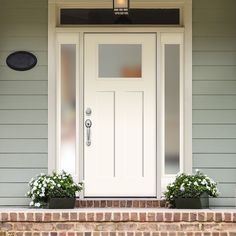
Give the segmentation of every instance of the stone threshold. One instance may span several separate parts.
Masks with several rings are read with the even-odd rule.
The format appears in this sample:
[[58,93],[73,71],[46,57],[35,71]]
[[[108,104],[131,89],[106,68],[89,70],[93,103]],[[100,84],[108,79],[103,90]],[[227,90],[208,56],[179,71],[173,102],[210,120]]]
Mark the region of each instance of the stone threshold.
[[154,199],[77,199],[76,202],[76,208],[162,208],[166,207],[166,204],[164,200]]

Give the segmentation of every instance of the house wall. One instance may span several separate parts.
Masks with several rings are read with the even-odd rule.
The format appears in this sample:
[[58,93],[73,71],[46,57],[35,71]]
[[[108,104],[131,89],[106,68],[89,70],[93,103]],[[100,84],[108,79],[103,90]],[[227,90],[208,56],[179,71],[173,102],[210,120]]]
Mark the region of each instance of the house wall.
[[[47,172],[47,0],[0,0],[0,205],[24,205],[28,202],[24,195],[28,189],[27,184],[31,177],[42,172]],[[7,67],[5,61],[7,56],[12,52],[19,50],[25,50],[34,53],[38,59],[38,63],[36,67],[29,71],[23,72],[14,71]]]
[[211,205],[220,207],[235,206],[236,184],[236,13],[235,15],[236,4],[236,0],[193,0],[193,167],[201,170],[219,182],[219,186],[221,193],[219,198],[211,201]]
[[[47,0],[0,0],[0,139],[0,205],[23,205],[28,202],[24,195],[28,188],[27,183],[32,176],[42,172],[47,172]],[[193,169],[200,169],[218,181],[222,197],[211,201],[211,206],[235,206],[236,180],[236,45],[236,16],[235,12],[236,6],[236,0],[193,0]],[[33,52],[38,57],[38,65],[33,69],[26,72],[16,72],[7,67],[5,61],[8,54],[17,50],[25,50]]]

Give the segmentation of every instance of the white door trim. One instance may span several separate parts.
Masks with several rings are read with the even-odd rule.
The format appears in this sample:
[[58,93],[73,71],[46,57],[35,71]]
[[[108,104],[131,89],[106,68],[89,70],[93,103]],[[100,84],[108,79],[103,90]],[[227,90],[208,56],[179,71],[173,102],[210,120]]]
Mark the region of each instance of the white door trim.
[[[160,27],[150,26],[140,27],[136,26],[132,27],[127,26],[123,27],[78,27],[72,28],[64,27],[57,27],[57,14],[58,2],[61,1],[50,0],[48,4],[48,82],[48,171],[49,173],[57,169],[58,157],[57,139],[58,135],[56,125],[57,121],[57,93],[56,60],[56,33],[77,33],[81,44],[79,48],[80,53],[78,54],[82,55],[83,49],[83,32],[155,32],[157,35],[157,43],[159,43],[161,33],[184,33],[184,66],[183,71],[184,75],[183,98],[184,96],[183,113],[184,117],[183,118],[183,171],[191,173],[192,171],[192,0],[172,1],[160,1],[161,4],[167,3],[168,6],[173,6],[173,4],[181,5],[183,9],[182,23],[184,27]],[[161,169],[160,165],[157,165],[157,178],[161,179]],[[83,67],[81,58],[80,57],[79,75],[80,79],[83,75],[81,70]],[[160,62],[161,58],[157,56],[157,68],[159,74]],[[76,85],[80,87],[80,96],[83,96],[82,92],[83,88],[83,82],[80,82],[80,85]],[[161,185],[157,185],[158,196],[159,199],[161,195]],[[158,151],[159,156],[163,156],[163,152],[160,148]],[[79,180],[83,179],[83,174],[80,170]],[[152,1],[148,1],[149,5],[153,4],[156,6],[157,1],[155,1],[155,5]],[[145,0],[142,5],[140,2],[140,7],[145,6],[146,2]],[[163,109],[158,104],[157,111]],[[83,162],[79,161],[79,166],[83,166]],[[77,133],[81,132],[82,127],[80,127]],[[161,124],[162,120],[157,120],[157,122]],[[84,150],[80,149],[80,154],[82,154]]]

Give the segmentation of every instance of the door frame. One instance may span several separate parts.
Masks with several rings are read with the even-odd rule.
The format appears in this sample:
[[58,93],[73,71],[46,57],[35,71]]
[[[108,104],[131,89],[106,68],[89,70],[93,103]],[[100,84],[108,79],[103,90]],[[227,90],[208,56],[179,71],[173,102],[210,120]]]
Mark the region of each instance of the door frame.
[[[76,86],[78,89],[76,94],[77,100],[82,102],[76,109],[79,115],[77,122],[77,139],[80,133],[83,134],[83,122],[81,122],[81,116],[83,121],[83,93],[83,33],[87,32],[102,33],[108,32],[111,33],[116,33],[149,32],[157,34],[157,44],[161,46],[161,34],[171,35],[182,33],[184,42],[183,49],[184,54],[183,59],[184,65],[183,70],[182,93],[181,91],[182,103],[182,121],[183,119],[181,130],[183,130],[181,148],[182,146],[182,171],[190,173],[192,172],[192,25],[192,6],[191,1],[184,1],[186,9],[183,17],[184,21],[184,27],[136,26],[104,26],[96,27],[92,26],[74,27],[56,27],[56,11],[55,2],[49,1],[49,10],[48,45],[48,129],[48,172],[50,173],[55,170],[58,170],[58,156],[59,152],[58,139],[58,125],[60,120],[59,116],[58,93],[58,84],[56,71],[58,70],[56,61],[57,49],[60,38],[64,40],[64,35],[78,42],[79,48],[77,54],[79,62],[79,65],[77,69],[78,75]],[[157,143],[157,156],[157,198],[161,198],[161,181],[163,177],[173,179],[173,176],[163,176],[162,167],[159,163],[163,163],[163,157],[164,153],[163,142]],[[163,86],[163,79],[157,80],[157,96],[161,99],[157,99],[157,114],[164,114],[163,109],[164,109],[163,90],[159,91]],[[83,158],[77,159],[76,164],[78,167],[76,180],[83,180]],[[161,63],[162,59],[161,56],[157,56],[157,76],[162,79],[161,70]],[[76,148],[78,152],[78,156],[83,157],[83,148],[82,139],[78,139],[80,140]],[[163,126],[164,118],[157,116],[157,128]],[[163,128],[157,134],[157,140],[163,140]],[[158,46],[156,50],[160,50]]]

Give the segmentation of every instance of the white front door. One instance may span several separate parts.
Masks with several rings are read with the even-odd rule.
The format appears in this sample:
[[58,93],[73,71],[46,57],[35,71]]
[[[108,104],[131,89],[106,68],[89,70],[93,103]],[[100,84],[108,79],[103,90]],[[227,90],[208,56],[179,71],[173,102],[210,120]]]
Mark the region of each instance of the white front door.
[[84,140],[84,169],[85,197],[156,197],[156,156],[156,35],[151,33],[87,33],[84,37]]

